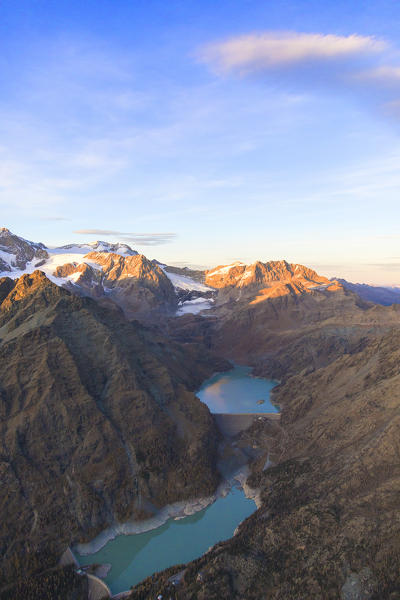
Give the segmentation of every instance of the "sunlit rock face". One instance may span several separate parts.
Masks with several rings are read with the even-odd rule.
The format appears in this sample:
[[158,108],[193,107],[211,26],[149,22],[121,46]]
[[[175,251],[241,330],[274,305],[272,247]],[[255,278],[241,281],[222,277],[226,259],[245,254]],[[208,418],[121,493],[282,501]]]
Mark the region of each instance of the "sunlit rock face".
[[258,290],[262,290],[262,297],[274,297],[291,293],[299,293],[320,287],[332,288],[337,282],[331,282],[326,278],[317,274],[314,270],[298,264],[290,264],[283,260],[264,263],[259,261],[247,266],[239,262],[209,270],[205,272],[205,280],[206,284],[221,291],[220,297],[224,299],[236,296],[234,290],[240,290],[240,297],[251,294]]

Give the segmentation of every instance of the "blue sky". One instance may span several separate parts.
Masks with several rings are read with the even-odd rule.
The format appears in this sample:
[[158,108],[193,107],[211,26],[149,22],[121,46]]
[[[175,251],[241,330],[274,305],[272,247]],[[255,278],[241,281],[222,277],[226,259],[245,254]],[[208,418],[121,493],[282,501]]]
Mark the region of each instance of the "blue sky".
[[396,1],[251,1],[59,0],[2,0],[0,7],[0,199],[1,223],[24,237],[51,244],[100,239],[127,241],[145,255],[171,263],[211,266],[240,260],[247,262],[284,258],[312,266],[328,276],[343,276],[354,281],[400,285],[399,215],[400,159],[400,4]]

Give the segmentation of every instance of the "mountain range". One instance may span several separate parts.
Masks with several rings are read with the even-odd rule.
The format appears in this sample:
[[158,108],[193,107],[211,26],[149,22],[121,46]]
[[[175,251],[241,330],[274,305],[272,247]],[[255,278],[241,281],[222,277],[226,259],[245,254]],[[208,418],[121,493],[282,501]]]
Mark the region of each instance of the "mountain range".
[[[106,528],[130,518],[144,519],[171,502],[213,494],[221,478],[217,465],[221,448],[251,447],[248,484],[259,490],[260,506],[230,540],[219,544],[198,560],[154,576],[132,589],[131,600],[154,598],[159,594],[187,600],[234,599],[303,600],[393,600],[400,597],[400,448],[399,342],[400,338],[400,307],[397,301],[386,307],[379,289],[373,303],[344,280],[329,280],[303,265],[279,261],[224,265],[205,271],[174,267],[147,258],[126,245],[101,242],[52,248],[22,239],[4,228],[0,230],[0,441],[1,571],[0,598],[43,598],[49,576],[56,577],[64,599],[81,598],[82,580],[57,566],[62,552],[71,544],[87,541]],[[231,441],[224,439],[207,407],[193,393],[212,373],[228,369],[232,361],[252,366],[253,373],[278,380],[273,399],[281,408],[280,422],[258,421]],[[172,586],[170,577],[180,572],[180,585]]]

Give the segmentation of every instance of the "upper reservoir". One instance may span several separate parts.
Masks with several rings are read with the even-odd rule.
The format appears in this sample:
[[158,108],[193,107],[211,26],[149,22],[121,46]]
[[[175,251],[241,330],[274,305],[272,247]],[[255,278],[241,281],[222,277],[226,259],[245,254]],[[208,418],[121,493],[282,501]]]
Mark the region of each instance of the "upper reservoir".
[[212,413],[225,413],[234,414],[249,413],[278,412],[277,407],[272,404],[270,400],[270,391],[277,385],[276,381],[269,380],[262,378],[251,376],[251,367],[243,366],[236,366],[230,371],[217,374],[205,381],[196,395],[201,401],[207,405]]

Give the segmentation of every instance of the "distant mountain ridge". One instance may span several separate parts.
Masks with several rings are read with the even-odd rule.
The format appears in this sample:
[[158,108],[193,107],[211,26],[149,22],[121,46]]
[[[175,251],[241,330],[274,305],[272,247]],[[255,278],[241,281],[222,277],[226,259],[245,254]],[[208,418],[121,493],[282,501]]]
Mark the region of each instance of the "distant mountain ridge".
[[275,298],[308,294],[315,291],[331,292],[343,288],[353,291],[365,300],[385,305],[400,302],[400,290],[348,283],[344,280],[330,280],[304,265],[288,262],[284,260],[263,262],[257,261],[249,265],[239,262],[202,271],[168,266],[154,259],[150,260],[125,243],[98,241],[88,243],[68,244],[52,249],[41,243],[35,243],[15,235],[6,228],[1,228],[0,233],[0,276],[18,277],[24,273],[31,273],[39,267],[52,282],[68,289],[78,295],[91,297],[108,306],[116,305],[123,309],[126,316],[146,322],[163,319],[176,314],[197,313],[233,302],[242,301],[254,304]]
[[387,306],[400,303],[400,287],[373,286],[368,284],[352,283],[344,279],[336,279],[344,288],[356,293],[363,299],[367,301]]
[[315,271],[300,264],[291,264],[284,260],[278,261],[270,261],[265,263],[258,261],[252,264],[248,265],[238,262],[231,265],[220,266],[205,272],[205,279],[208,284],[218,288],[231,286],[242,287],[246,287],[252,285],[258,285],[276,282],[287,282],[300,281],[306,286],[325,285],[329,286],[331,283],[327,278],[318,275]]

